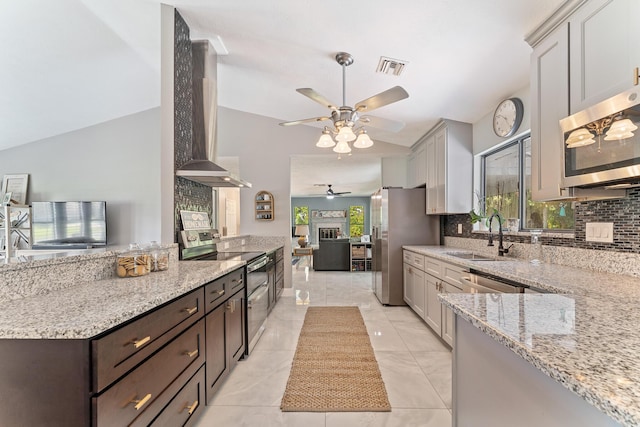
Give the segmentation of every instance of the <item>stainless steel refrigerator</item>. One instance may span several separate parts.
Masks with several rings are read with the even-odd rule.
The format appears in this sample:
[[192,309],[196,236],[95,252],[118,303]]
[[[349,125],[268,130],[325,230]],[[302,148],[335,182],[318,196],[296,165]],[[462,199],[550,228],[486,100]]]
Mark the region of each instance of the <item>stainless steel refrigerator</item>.
[[379,301],[386,305],[406,305],[403,299],[403,245],[440,245],[440,217],[436,215],[427,216],[425,199],[426,193],[424,188],[411,189],[393,188],[382,188],[371,196],[372,255],[373,289]]

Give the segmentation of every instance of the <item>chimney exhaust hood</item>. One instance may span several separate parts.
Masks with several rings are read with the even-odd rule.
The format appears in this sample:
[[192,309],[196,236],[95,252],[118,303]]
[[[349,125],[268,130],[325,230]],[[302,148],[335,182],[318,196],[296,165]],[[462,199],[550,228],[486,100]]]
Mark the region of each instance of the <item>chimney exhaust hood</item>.
[[217,95],[216,85],[217,75],[217,55],[209,40],[192,41],[193,67],[192,82],[192,118],[191,159],[176,170],[176,175],[201,184],[212,187],[244,187],[251,188],[251,183],[244,181],[234,174],[210,160],[215,157],[215,147],[214,143],[216,131]]
[[198,160],[194,159],[180,167],[176,172],[176,175],[211,187],[244,187],[251,188],[251,183],[244,181],[227,170],[216,164],[208,160]]

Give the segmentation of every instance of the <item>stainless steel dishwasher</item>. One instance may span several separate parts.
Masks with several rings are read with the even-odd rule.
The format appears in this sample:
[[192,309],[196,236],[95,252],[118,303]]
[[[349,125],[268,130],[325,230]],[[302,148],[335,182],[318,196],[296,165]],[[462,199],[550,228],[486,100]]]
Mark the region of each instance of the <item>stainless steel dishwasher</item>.
[[524,293],[525,287],[527,286],[494,276],[474,271],[465,275],[461,279],[463,293]]

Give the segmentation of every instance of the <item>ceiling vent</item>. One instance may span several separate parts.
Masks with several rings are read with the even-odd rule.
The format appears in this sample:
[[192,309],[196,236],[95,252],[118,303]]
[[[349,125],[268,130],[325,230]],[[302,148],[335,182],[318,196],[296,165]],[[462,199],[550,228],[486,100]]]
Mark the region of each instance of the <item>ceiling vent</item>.
[[376,72],[392,75],[399,76],[403,71],[408,63],[408,61],[400,60],[382,56],[377,67]]

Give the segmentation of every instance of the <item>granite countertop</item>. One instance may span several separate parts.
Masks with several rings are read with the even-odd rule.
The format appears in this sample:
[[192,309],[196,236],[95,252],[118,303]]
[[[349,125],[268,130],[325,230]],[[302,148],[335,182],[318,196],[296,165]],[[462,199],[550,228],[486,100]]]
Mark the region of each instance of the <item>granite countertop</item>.
[[236,246],[225,248],[217,247],[218,252],[226,253],[231,252],[263,252],[267,253],[272,252],[279,248],[284,246],[281,244],[263,243],[261,244],[252,244],[246,245]]
[[31,296],[16,300],[0,302],[0,339],[85,339],[90,338],[189,292],[214,279],[245,265],[245,261],[182,261],[171,264],[168,270],[161,272],[154,272],[142,277],[134,278],[114,278],[81,283],[68,288],[42,295]]
[[544,294],[447,294],[438,297],[457,314],[558,382],[625,426],[640,426],[640,363],[637,358],[637,350],[640,346],[640,313],[633,307],[640,295],[640,279],[633,277],[550,264],[533,265],[526,261],[510,258],[497,261],[472,261],[460,259],[447,254],[453,252],[469,252],[458,248],[435,246],[404,246],[407,249],[472,269],[499,276],[554,293]]

